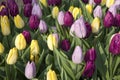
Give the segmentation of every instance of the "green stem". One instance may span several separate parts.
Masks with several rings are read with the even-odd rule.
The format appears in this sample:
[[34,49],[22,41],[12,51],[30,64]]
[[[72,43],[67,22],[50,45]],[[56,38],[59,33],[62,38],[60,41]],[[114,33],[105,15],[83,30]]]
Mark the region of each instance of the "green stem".
[[110,72],[109,70],[110,80],[112,80],[113,76],[112,69],[113,65],[112,67],[113,57],[110,52],[109,59],[109,66]]

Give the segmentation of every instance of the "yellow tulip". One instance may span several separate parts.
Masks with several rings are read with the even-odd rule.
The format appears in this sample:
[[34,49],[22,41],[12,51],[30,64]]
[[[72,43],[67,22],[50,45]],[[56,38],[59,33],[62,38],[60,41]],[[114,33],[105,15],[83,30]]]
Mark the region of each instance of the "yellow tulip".
[[16,15],[14,18],[14,22],[15,26],[19,29],[23,28],[25,24],[23,20],[20,15]]
[[101,5],[105,5],[106,4],[106,0],[102,0]]
[[52,10],[52,16],[54,19],[57,18],[59,11],[59,9],[56,5]]
[[57,77],[56,73],[50,69],[47,73],[47,80],[58,80]]
[[115,0],[107,0],[106,3],[106,5],[108,8],[114,4]]
[[10,29],[10,25],[9,21],[8,16],[1,16],[1,26],[2,34],[5,36],[9,35],[11,33]]
[[82,15],[82,13],[81,8],[79,8],[75,7],[72,12],[72,14],[75,20],[78,16]]
[[35,56],[31,54],[30,55],[30,59],[31,61],[35,61],[35,63],[38,63],[39,59],[39,55],[35,55]]
[[26,42],[25,38],[21,32],[19,35],[18,34],[15,40],[15,45],[18,50],[22,50],[26,48]]
[[31,41],[30,50],[30,54],[34,55],[34,56],[39,54],[40,52],[39,45],[37,40],[33,40]]
[[100,19],[97,17],[95,17],[91,25],[92,29],[92,32],[95,33],[99,32],[100,24]]
[[4,47],[2,43],[0,41],[0,56],[4,51]]
[[7,64],[10,64],[11,65],[16,63],[18,56],[17,48],[12,48],[12,50],[11,48],[7,57],[7,61],[6,59]]
[[47,7],[48,5],[47,4],[47,0],[40,0],[40,1],[43,5],[43,6]]
[[93,10],[93,8],[91,4],[87,4],[86,6],[86,10],[91,14]]
[[74,6],[70,6],[69,10],[72,14],[74,7]]

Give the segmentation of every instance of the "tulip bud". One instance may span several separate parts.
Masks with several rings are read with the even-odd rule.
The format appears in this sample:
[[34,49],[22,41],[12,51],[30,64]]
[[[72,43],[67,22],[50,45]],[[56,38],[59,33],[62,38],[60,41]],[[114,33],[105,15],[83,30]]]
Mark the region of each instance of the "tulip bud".
[[85,24],[87,31],[86,37],[87,39],[90,35],[92,31],[91,25],[87,22]]
[[94,17],[97,17],[102,18],[102,10],[101,6],[98,5],[94,10],[93,13]]
[[106,4],[106,0],[101,0],[101,5],[105,5]]
[[83,55],[82,50],[80,46],[76,46],[72,55],[72,59],[73,63],[78,64],[80,64],[83,60]]
[[25,24],[21,16],[20,15],[16,15],[15,17],[14,15],[14,22],[15,26],[19,29],[23,28]]
[[57,19],[59,24],[62,25],[64,24],[64,12],[62,11],[60,11],[58,15],[58,18]]
[[46,33],[47,31],[47,23],[46,25],[45,21],[41,20],[40,21],[39,27],[40,33]]
[[30,4],[26,4],[24,7],[24,16],[26,17],[30,17],[32,12],[32,5]]
[[10,34],[11,33],[10,29],[10,25],[9,21],[8,16],[1,16],[1,30],[3,35],[6,36]]
[[101,0],[94,0],[94,1],[97,5],[101,3]]
[[114,18],[111,12],[108,11],[105,16],[103,22],[104,27],[108,28],[112,26],[113,26],[114,22]]
[[115,16],[115,20],[114,23],[115,21],[114,25],[118,27],[120,27],[120,14],[116,14]]
[[29,44],[31,41],[31,36],[29,31],[25,30],[22,32],[22,33],[25,38],[27,43]]
[[106,0],[106,5],[108,8],[114,4],[115,0]]
[[52,70],[50,69],[47,73],[47,80],[58,80],[57,77],[56,73]]
[[93,1],[95,0],[89,0],[89,4],[93,6],[95,6],[97,4]]
[[36,67],[34,62],[33,61],[31,62],[28,61],[28,62],[25,68],[25,75],[27,79],[33,79],[36,75]]
[[32,15],[37,15],[37,17],[41,18],[42,16],[42,12],[40,7],[39,4],[34,4],[32,10]]
[[109,9],[108,11],[111,12],[114,17],[115,17],[115,16],[117,12],[117,6],[116,5],[112,5]]
[[93,10],[93,9],[91,4],[87,4],[86,6],[86,10],[91,14]]
[[29,25],[32,30],[34,30],[38,29],[40,20],[39,19],[36,15],[32,15],[29,20]]
[[23,2],[25,5],[29,3],[31,4],[32,2],[32,0],[23,0]]
[[86,5],[87,4],[89,0],[82,0],[82,3],[83,1]]
[[68,11],[64,14],[64,25],[67,26],[71,26],[73,22],[73,18],[72,14]]
[[75,7],[73,10],[72,14],[75,20],[78,18],[76,17],[80,17],[78,16],[82,15],[82,13],[81,8],[79,8]]
[[7,57],[7,61],[6,59],[7,64],[10,64],[11,65],[16,63],[18,56],[17,48],[12,48],[12,50],[11,48]]
[[85,38],[87,33],[87,32],[84,19],[82,15],[78,20],[75,21],[71,27],[70,32],[71,35],[73,36],[74,35],[78,37],[79,38]]
[[59,9],[56,5],[54,8],[53,6],[52,12],[52,16],[54,19],[57,18],[59,11]]
[[83,76],[88,77],[89,78],[90,76],[91,78],[95,70],[95,66],[94,62],[88,61],[86,64],[85,68],[83,72]]
[[37,40],[33,40],[31,41],[30,50],[30,54],[34,55],[35,57],[35,55],[39,54],[40,49],[39,46],[38,41]]
[[47,1],[48,0],[40,0],[40,1],[43,5],[43,6],[47,7],[48,6]]
[[68,11],[72,13],[74,8],[74,6],[70,6],[69,10]]
[[4,9],[3,7],[0,11],[0,15],[2,16],[6,16],[4,15],[8,16],[9,15],[8,8],[6,6]]
[[95,17],[94,20],[93,20],[91,25],[92,29],[92,33],[98,33],[99,32],[100,24],[100,19],[97,17]]
[[60,5],[62,2],[62,0],[46,0],[48,1],[48,5]]
[[49,49],[53,51],[54,46],[56,49],[58,46],[58,38],[59,40],[58,34],[54,33],[55,34],[50,34],[47,39],[47,44]]
[[15,45],[18,50],[22,50],[26,48],[26,42],[25,38],[21,32],[19,35],[18,34],[15,40]]
[[4,47],[2,43],[0,41],[0,56],[4,51]]
[[69,40],[65,39],[61,41],[61,47],[64,51],[68,51],[70,48],[70,44]]

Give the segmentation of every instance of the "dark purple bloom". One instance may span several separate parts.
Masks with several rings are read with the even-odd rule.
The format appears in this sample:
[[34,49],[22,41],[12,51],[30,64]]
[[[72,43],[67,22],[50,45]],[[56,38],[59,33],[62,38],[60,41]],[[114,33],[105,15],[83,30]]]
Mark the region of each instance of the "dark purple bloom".
[[65,26],[69,26],[69,28],[72,24],[74,19],[72,15],[68,10],[64,15],[64,24]]
[[8,8],[6,7],[2,9],[0,13],[1,16],[7,15],[8,16],[9,15]]
[[112,13],[108,11],[105,16],[103,21],[104,27],[108,28],[112,26],[113,26],[114,22],[114,18]]
[[91,25],[87,22],[85,24],[87,31],[86,38],[89,37],[92,31]]
[[63,0],[46,0],[48,1],[48,5],[60,5],[62,1]]
[[120,54],[120,34],[119,33],[115,33],[117,34],[114,34],[111,38],[109,49],[110,52],[114,55]]
[[32,4],[29,4],[29,3],[25,5],[24,8],[24,16],[29,17],[31,16],[32,8]]
[[39,19],[37,16],[38,15],[31,15],[29,21],[29,25],[32,30],[34,30],[38,29],[40,20]]
[[95,66],[94,62],[88,61],[86,64],[83,74],[84,77],[89,77],[87,78],[92,77],[93,74],[95,70]]
[[33,0],[23,0],[23,3],[26,4],[30,3],[31,5],[32,1]]
[[7,7],[7,3],[3,1],[2,3],[1,1],[1,5],[5,5],[3,6]]
[[96,58],[96,52],[94,48],[90,48],[92,49],[89,49],[86,53],[84,58],[85,62],[91,61],[94,62]]
[[97,5],[101,3],[101,0],[94,0],[94,1]]
[[114,25],[117,27],[120,27],[120,14],[116,14],[115,17]]
[[87,4],[89,0],[82,0],[82,3],[83,1],[86,5]]
[[68,51],[70,48],[70,44],[69,40],[65,39],[66,40],[62,40],[61,43],[61,47],[64,51]]
[[25,30],[21,33],[23,34],[25,38],[27,43],[29,44],[31,41],[31,36],[29,31]]

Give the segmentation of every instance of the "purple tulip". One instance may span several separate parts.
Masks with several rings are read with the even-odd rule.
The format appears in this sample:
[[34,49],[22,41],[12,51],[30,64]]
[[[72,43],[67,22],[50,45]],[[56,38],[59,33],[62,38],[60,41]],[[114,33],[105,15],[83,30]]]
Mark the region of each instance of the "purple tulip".
[[94,62],[88,61],[86,64],[85,68],[82,75],[85,77],[89,77],[87,78],[92,77],[93,74],[95,70],[95,66]]
[[101,0],[94,0],[94,1],[97,5],[101,3]]
[[62,2],[62,0],[46,0],[48,1],[48,5],[60,5]]
[[120,14],[116,14],[115,17],[114,25],[117,27],[120,27]]
[[8,16],[9,15],[8,8],[6,7],[2,9],[0,13],[1,16],[7,15]]
[[87,31],[86,38],[88,38],[92,32],[92,30],[91,26],[87,21],[85,24]]
[[111,5],[113,6],[110,6],[109,11],[113,14],[114,18],[117,12],[117,6],[115,5]]
[[30,64],[29,60],[25,68],[25,74],[26,78],[31,79],[33,79],[36,75],[36,67],[34,62],[32,61]]
[[57,17],[58,22],[60,25],[64,25],[64,12],[62,11],[60,11],[58,15],[58,19]]
[[83,55],[82,50],[80,46],[76,46],[72,55],[72,59],[73,63],[78,64],[80,64],[81,63],[83,59]]
[[29,21],[29,25],[32,30],[34,30],[38,29],[40,20],[39,19],[36,15],[31,15]]
[[61,41],[61,46],[62,50],[67,51],[70,49],[70,44],[69,40],[65,39]]
[[40,21],[39,27],[40,33],[46,33],[47,31],[47,23],[46,25],[45,21],[41,20]]
[[26,17],[30,17],[31,15],[32,9],[32,5],[28,3],[28,5],[27,3],[24,7],[24,16]]
[[74,19],[72,15],[68,10],[64,15],[64,25],[67,26],[71,26],[73,22]]
[[91,61],[94,62],[96,58],[96,52],[94,48],[90,48],[92,49],[89,49],[86,53],[84,58],[85,62]]
[[31,36],[29,31],[25,30],[21,33],[23,34],[25,38],[27,43],[29,44],[31,41]]
[[114,34],[111,38],[109,49],[109,50],[113,55],[117,55],[120,54],[120,34],[119,33],[115,33],[117,34]]
[[83,1],[86,5],[87,4],[89,0],[82,0],[82,3]]
[[108,28],[112,26],[113,26],[114,22],[114,18],[112,13],[108,11],[105,16],[103,21],[104,27]]
[[94,17],[97,17],[102,18],[102,10],[101,6],[98,5],[94,10],[93,13]]
[[7,4],[4,0],[3,2],[2,0],[1,5],[5,5],[3,6],[7,7]]
[[26,4],[30,3],[31,5],[32,1],[33,0],[23,0],[23,3]]

